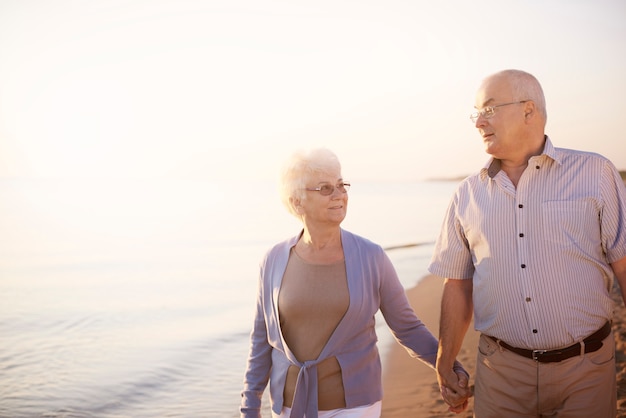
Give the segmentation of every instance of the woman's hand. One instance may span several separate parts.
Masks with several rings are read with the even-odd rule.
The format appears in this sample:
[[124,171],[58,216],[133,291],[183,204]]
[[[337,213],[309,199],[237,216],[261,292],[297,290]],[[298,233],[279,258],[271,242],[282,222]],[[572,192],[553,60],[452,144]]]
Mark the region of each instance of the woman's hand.
[[464,372],[460,371],[455,372],[451,370],[449,373],[442,374],[438,374],[438,379],[441,393],[443,400],[449,405],[449,411],[459,414],[468,408],[468,400],[471,395],[468,383],[468,377]]

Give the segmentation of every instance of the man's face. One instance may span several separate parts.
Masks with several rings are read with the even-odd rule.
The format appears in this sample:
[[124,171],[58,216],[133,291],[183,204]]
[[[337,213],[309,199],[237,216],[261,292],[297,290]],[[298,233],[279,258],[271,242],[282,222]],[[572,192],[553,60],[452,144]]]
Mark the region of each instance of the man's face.
[[[524,126],[524,103],[517,103],[522,99],[514,97],[509,84],[505,77],[493,77],[484,81],[477,93],[475,107],[479,113],[490,106],[494,106],[492,116],[481,114],[476,121],[475,125],[483,139],[486,152],[496,158],[504,160],[514,158],[517,152],[521,151],[520,142],[524,139],[521,130]],[[498,105],[507,104],[504,106]]]

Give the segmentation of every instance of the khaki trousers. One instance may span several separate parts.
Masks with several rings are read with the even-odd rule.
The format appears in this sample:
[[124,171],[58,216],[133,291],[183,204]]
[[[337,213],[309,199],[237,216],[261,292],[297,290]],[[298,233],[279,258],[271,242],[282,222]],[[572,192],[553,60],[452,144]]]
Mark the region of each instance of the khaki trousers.
[[597,351],[570,358],[556,363],[540,363],[507,350],[485,335],[481,335],[479,342],[475,383],[474,417],[479,418],[557,418],[615,418],[617,399],[614,338],[612,332],[603,342],[603,346]]

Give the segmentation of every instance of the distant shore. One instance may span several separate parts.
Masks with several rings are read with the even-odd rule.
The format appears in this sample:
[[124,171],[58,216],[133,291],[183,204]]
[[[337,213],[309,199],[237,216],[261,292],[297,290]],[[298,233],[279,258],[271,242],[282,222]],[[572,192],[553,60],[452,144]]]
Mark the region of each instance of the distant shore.
[[[427,181],[460,181],[466,178],[469,175],[461,175],[457,176],[450,177],[432,178],[428,178]],[[618,170],[621,177],[624,182],[626,183],[626,170]]]

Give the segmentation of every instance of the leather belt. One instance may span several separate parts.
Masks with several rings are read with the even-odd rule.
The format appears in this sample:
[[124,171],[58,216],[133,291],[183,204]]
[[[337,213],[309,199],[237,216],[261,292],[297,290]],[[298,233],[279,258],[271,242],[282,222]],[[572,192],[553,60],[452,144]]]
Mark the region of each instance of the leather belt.
[[[564,360],[581,354],[581,343],[577,343],[565,348],[553,350],[534,350],[519,348],[511,346],[503,341],[491,336],[486,335],[499,345],[504,348],[521,356],[532,359],[538,362],[544,363],[559,362]],[[590,353],[599,350],[603,345],[602,341],[611,333],[611,322],[607,321],[604,326],[594,333],[583,340],[585,353]]]

